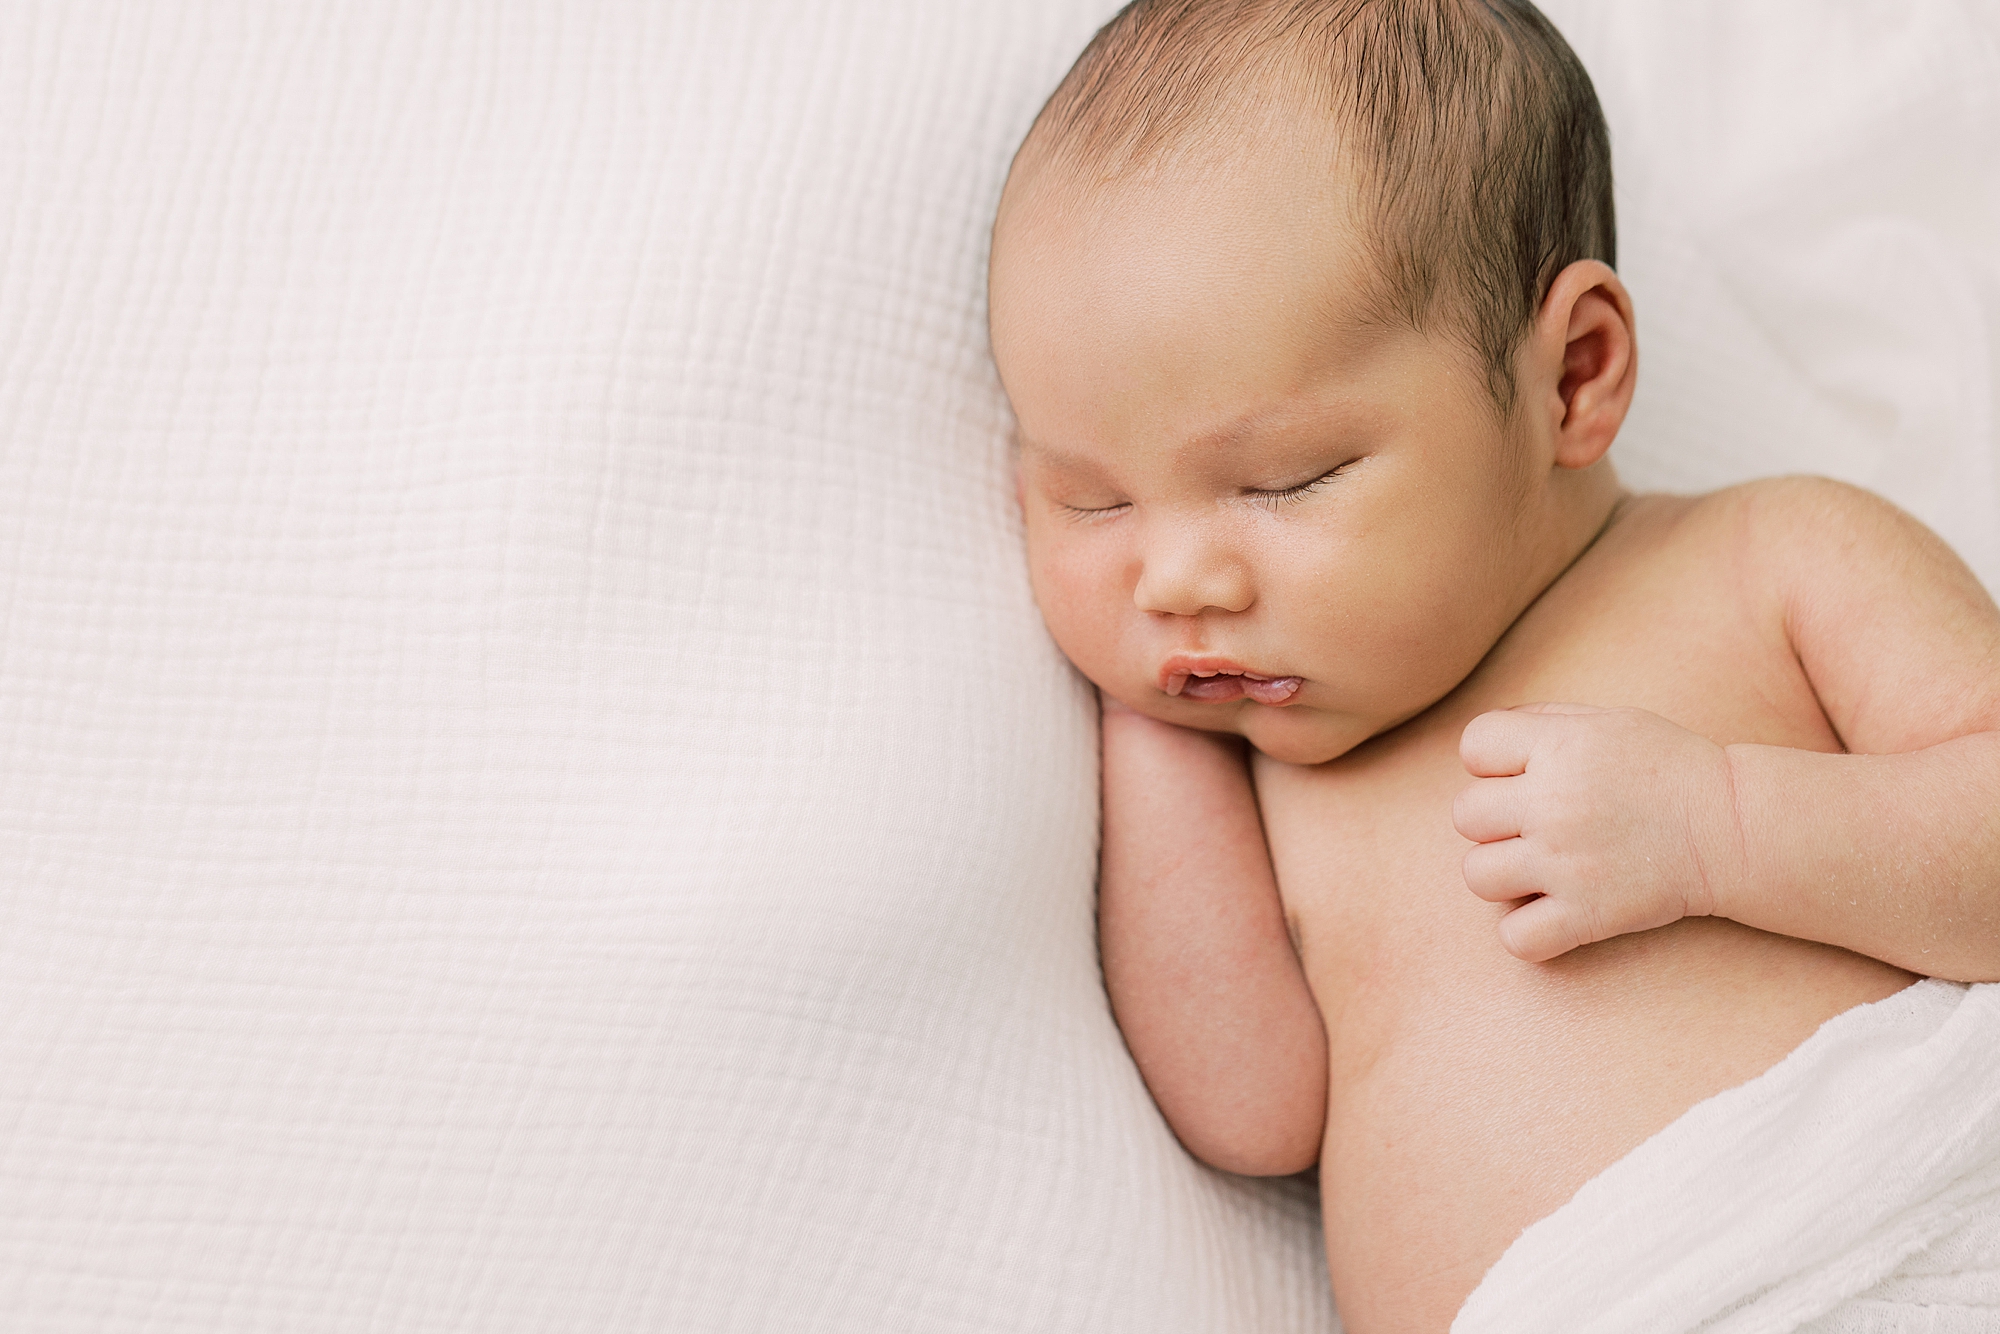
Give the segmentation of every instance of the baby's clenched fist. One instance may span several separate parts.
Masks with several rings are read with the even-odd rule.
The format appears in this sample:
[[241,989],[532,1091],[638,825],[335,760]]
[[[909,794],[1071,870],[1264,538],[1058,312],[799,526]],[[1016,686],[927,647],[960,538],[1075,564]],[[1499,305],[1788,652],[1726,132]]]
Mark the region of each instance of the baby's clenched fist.
[[1743,857],[1729,758],[1721,747],[1648,711],[1563,704],[1538,704],[1483,714],[1469,722],[1461,738],[1460,757],[1474,779],[1453,802],[1454,827],[1475,844],[1463,860],[1466,884],[1482,900],[1513,905],[1498,927],[1504,947],[1520,959],[1539,963],[1598,940],[1662,926],[1686,916],[1722,914]]

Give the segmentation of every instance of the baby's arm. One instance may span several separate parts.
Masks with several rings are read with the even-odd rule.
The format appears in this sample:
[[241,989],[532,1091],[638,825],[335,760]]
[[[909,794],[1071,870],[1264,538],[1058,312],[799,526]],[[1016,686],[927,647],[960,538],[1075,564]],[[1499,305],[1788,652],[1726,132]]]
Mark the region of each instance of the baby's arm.
[[1820,484],[1787,509],[1798,538],[1786,546],[1787,630],[1822,706],[1851,755],[1827,755],[1769,746],[1730,746],[1742,859],[1716,886],[1715,912],[1763,929],[1838,944],[1918,973],[1964,981],[2000,980],[2000,614],[1972,574],[1936,537],[1888,504],[1859,492]]
[[1468,728],[1461,751],[1476,777],[1455,811],[1462,833],[1479,842],[1467,858],[1467,884],[1496,903],[1541,893],[1503,918],[1503,941],[1523,958],[1550,958],[1582,943],[1707,912],[1773,932],[1838,945],[1918,973],[1966,981],[2000,979],[2000,613],[1964,566],[1935,537],[1883,501],[1827,482],[1776,486],[1760,513],[1762,569],[1780,595],[1784,631],[1847,755],[1758,745],[1717,746],[1652,714],[1567,707],[1484,715]]
[[1107,700],[1103,722],[1103,845],[1099,911],[1101,953],[1113,1010],[1144,1080],[1180,1140],[1195,1156],[1220,1169],[1249,1175],[1282,1175],[1302,1170],[1317,1161],[1325,1111],[1327,1054],[1322,1022],[1290,939],[1240,739],[1169,726]]

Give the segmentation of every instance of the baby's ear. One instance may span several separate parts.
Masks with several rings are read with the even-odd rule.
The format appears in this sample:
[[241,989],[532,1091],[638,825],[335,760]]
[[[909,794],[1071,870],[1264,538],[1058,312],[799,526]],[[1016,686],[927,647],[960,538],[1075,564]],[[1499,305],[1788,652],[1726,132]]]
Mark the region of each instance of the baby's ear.
[[1555,279],[1534,324],[1536,391],[1552,420],[1555,464],[1578,470],[1598,462],[1609,448],[1628,411],[1636,383],[1637,357],[1635,322],[1631,298],[1614,271],[1598,260],[1582,260],[1568,266]]

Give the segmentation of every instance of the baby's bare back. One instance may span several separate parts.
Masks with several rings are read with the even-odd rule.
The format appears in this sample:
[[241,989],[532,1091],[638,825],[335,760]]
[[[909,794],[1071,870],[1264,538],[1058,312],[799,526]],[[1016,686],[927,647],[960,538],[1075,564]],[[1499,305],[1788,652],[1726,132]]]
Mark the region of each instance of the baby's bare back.
[[1829,753],[1842,749],[1785,636],[1783,612],[1733,531],[1728,498],[1643,498],[1517,623],[1470,679],[1425,714],[1330,764],[1305,769],[1258,760],[1255,778],[1279,885],[1329,1037],[1329,1106],[1320,1168],[1331,1279],[1350,1334],[1442,1329],[1519,1231],[1564,1203],[1583,1183],[1702,1099],[1759,1075],[1837,1012],[1892,994],[1910,974],[1841,950],[1702,917],[1586,947],[1544,964],[1523,963],[1502,949],[1495,926],[1504,909],[1470,895],[1460,865],[1470,845],[1453,829],[1452,800],[1468,780],[1457,749],[1465,724],[1483,711],[1545,700],[1648,709],[1719,744],[1761,743]]

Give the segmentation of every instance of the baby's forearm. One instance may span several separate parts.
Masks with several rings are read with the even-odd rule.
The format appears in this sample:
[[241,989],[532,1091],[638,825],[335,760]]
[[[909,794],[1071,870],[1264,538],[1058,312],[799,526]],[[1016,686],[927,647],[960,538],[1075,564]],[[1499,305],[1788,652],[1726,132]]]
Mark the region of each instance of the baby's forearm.
[[1829,755],[1765,746],[1728,746],[1740,835],[1740,862],[1716,887],[1716,912],[1754,927],[1842,946],[1921,974],[1961,981],[2000,980],[2000,732],[1971,734],[1921,751],[1897,755]]
[[1104,716],[1103,847],[1099,913],[1103,966],[1116,1016],[1147,1085],[1184,1145],[1198,1158],[1226,1170],[1263,1176],[1300,1171],[1317,1160],[1326,1093],[1326,1051],[1322,1024],[1288,934],[1241,741],[1171,726],[1113,706]]

